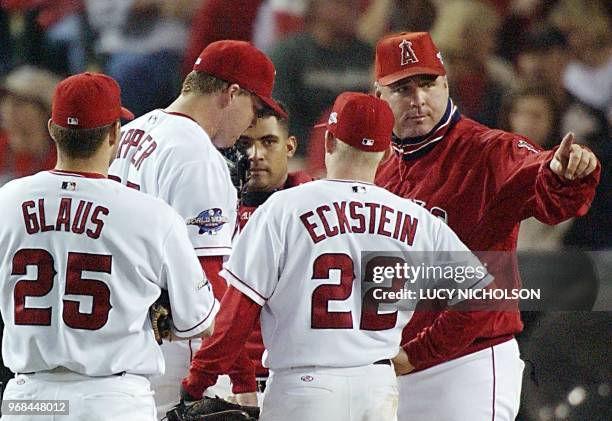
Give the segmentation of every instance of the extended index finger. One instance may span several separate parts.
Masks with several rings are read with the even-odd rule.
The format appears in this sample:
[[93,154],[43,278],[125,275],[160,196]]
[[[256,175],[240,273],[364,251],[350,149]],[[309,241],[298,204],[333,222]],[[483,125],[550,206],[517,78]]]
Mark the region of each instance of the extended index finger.
[[564,137],[561,142],[559,147],[555,154],[556,157],[567,157],[569,156],[571,151],[571,147],[575,139],[575,136],[573,132],[568,132]]

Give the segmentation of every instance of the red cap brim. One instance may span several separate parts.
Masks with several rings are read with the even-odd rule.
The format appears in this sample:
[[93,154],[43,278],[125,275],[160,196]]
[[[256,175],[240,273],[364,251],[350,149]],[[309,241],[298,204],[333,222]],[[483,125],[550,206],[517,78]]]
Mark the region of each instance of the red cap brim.
[[378,79],[378,83],[383,86],[387,86],[392,84],[402,79],[413,76],[418,75],[431,75],[442,76],[446,74],[446,72],[442,70],[438,70],[427,67],[411,67],[404,70],[396,72]]
[[133,113],[126,108],[125,107],[121,107],[121,115],[120,113],[121,118],[129,121],[134,119],[135,117]]
[[288,114],[281,108],[279,104],[275,102],[272,98],[259,95],[257,95],[266,105],[274,111],[276,115],[280,116],[282,118],[287,118]]

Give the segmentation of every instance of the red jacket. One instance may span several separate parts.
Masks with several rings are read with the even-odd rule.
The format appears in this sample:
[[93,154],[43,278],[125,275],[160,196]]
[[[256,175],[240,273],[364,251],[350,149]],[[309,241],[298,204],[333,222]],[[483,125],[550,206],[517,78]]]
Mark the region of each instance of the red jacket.
[[[599,166],[594,173],[582,179],[571,181],[560,178],[549,169],[549,163],[555,151],[543,151],[521,136],[489,128],[462,116],[446,133],[440,141],[417,153],[405,156],[395,152],[380,164],[375,183],[400,196],[413,199],[446,222],[472,251],[515,251],[520,220],[534,216],[546,224],[555,224],[572,217],[586,214],[594,197],[601,170]],[[493,312],[423,311],[417,310],[403,333],[402,344],[415,368],[422,369],[471,353],[508,340],[523,329],[519,311]],[[515,261],[510,270],[496,273],[496,267],[488,267],[497,280],[506,276],[505,285],[520,285],[518,269]]]

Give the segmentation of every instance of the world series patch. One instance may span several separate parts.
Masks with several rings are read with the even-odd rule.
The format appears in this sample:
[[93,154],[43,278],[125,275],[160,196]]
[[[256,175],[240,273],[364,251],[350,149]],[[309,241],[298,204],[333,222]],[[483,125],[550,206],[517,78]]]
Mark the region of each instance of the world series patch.
[[187,225],[195,225],[199,227],[199,234],[206,234],[215,235],[222,229],[223,225],[229,222],[229,218],[223,215],[220,207],[201,211],[196,217],[189,218],[185,221]]

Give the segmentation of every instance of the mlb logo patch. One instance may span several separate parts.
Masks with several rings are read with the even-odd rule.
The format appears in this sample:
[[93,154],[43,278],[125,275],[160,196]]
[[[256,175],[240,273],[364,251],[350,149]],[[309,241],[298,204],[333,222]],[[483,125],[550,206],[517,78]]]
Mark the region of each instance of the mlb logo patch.
[[328,124],[337,124],[337,112],[332,112],[329,117],[328,122]]
[[76,189],[76,182],[71,182],[66,181],[62,182],[62,190],[71,191],[75,191]]
[[68,117],[67,120],[67,124],[70,125],[78,125],[79,123],[78,118],[74,117]]
[[362,194],[366,193],[366,188],[363,186],[359,185],[355,185],[353,186],[352,187],[353,193],[357,193]]
[[367,146],[372,146],[374,145],[374,141],[373,139],[363,138],[362,143],[362,145]]

